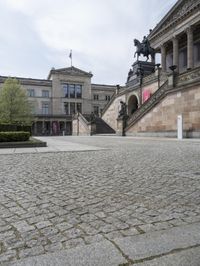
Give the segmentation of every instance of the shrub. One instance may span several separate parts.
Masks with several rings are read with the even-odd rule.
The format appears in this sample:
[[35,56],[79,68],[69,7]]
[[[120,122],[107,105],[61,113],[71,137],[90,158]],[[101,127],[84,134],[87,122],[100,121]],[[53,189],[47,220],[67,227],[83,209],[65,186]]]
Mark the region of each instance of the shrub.
[[30,132],[31,135],[31,126],[27,125],[14,124],[0,123],[0,132],[13,132],[17,131]]
[[24,141],[28,141],[30,136],[30,133],[28,132],[19,131],[17,132],[0,132],[0,142],[7,142]]

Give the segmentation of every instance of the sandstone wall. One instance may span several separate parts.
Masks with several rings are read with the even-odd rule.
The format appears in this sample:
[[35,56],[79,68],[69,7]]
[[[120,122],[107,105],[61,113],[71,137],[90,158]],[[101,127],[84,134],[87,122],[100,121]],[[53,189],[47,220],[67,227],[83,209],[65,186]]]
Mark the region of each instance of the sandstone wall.
[[117,129],[117,119],[120,107],[120,101],[121,101],[125,102],[126,98],[126,96],[124,95],[120,96],[118,96],[112,103],[103,115],[102,118],[108,125],[116,131]]
[[78,119],[74,119],[72,123],[72,134],[76,136],[77,135],[90,135],[91,131],[91,125],[87,125],[81,118],[80,116]]
[[138,132],[169,132],[171,131],[176,133],[177,129],[177,116],[181,114],[183,115],[183,130],[189,132],[196,132],[194,131],[200,132],[200,86],[198,85],[187,90],[174,93],[168,95],[148,113],[131,127],[127,130],[126,135],[133,135]]

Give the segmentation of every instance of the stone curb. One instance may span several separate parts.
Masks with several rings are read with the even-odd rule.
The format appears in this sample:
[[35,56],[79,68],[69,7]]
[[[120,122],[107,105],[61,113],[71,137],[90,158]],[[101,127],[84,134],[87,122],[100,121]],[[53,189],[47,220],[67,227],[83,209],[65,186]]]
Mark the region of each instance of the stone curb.
[[[56,265],[61,266],[106,266],[113,265],[117,266],[122,265],[139,265],[143,266],[150,265],[163,265],[167,266],[178,265],[178,259],[180,262],[186,253],[185,260],[188,263],[188,259],[193,259],[193,261],[198,261],[198,257],[200,246],[200,223],[196,223],[179,227],[175,227],[167,230],[158,231],[129,237],[119,238],[112,241],[108,241],[106,240],[86,246],[79,247],[65,251],[28,258],[10,265],[15,266],[52,266]],[[190,265],[200,266],[200,264],[180,264],[185,266]],[[170,264],[174,259],[177,264]],[[161,262],[165,262],[165,265]]]

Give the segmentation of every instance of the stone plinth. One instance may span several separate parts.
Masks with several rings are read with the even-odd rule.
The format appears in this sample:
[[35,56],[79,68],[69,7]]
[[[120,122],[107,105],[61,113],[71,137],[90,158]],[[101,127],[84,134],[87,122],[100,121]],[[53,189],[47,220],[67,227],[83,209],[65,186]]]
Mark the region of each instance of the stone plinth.
[[155,63],[151,62],[141,61],[137,61],[132,65],[132,69],[131,76],[129,73],[126,85],[128,86],[133,85],[139,84],[140,80],[140,77],[138,75],[138,69],[142,69],[143,73],[143,77],[147,76],[151,74],[155,71]]
[[121,117],[118,117],[117,120],[117,126],[116,135],[119,136],[125,136],[125,130],[124,130],[126,126],[126,122],[128,117],[129,116],[125,115]]
[[123,118],[117,118],[117,128],[116,135],[119,136],[124,136],[124,122]]

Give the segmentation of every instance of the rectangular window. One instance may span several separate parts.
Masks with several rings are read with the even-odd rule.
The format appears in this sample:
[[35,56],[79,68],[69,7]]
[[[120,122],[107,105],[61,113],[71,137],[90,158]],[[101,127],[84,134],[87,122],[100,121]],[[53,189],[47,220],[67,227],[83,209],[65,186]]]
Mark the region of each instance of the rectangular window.
[[106,101],[110,101],[110,95],[106,95],[105,98]]
[[35,92],[34,89],[27,89],[27,96],[30,97],[34,97],[35,96]]
[[76,114],[75,113],[75,103],[72,103],[71,101],[70,106],[70,115]]
[[200,61],[200,42],[198,42],[194,44],[194,51],[193,56],[194,64],[195,66],[199,65]]
[[82,113],[82,104],[81,103],[77,103],[77,112]]
[[179,67],[182,68],[187,67],[187,48],[185,48],[181,50],[179,54]]
[[75,85],[76,97],[77,98],[82,98],[82,86],[80,85]]
[[70,98],[75,98],[75,85],[71,84],[68,85],[68,86]]
[[94,113],[94,114],[99,115],[99,106],[95,106],[93,107]]
[[49,91],[47,90],[42,90],[42,97],[49,98]]
[[49,103],[42,103],[42,114],[46,115],[49,114]]
[[68,115],[69,115],[69,103],[67,101],[65,104],[64,102],[64,106],[65,114]]
[[99,100],[99,95],[98,94],[94,94],[93,97],[94,100]]
[[67,98],[68,98],[68,85],[66,83],[64,86],[63,84],[63,89],[64,97]]
[[197,47],[197,61],[200,61],[200,42]]

